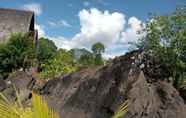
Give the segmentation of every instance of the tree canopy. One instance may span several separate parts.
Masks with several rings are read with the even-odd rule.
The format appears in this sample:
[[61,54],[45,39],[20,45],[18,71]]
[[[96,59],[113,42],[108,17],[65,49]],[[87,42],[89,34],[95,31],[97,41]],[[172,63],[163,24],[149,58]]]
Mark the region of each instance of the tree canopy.
[[53,41],[48,39],[49,38],[40,38],[38,44],[39,44],[38,48],[38,52],[37,55],[38,53],[37,57],[40,64],[41,63],[42,65],[42,63],[46,63],[47,60],[53,58],[55,55],[57,51],[57,48]]
[[102,53],[106,52],[105,51],[105,47],[102,43],[98,42],[94,44],[93,44],[91,49],[92,49],[94,56],[94,64],[96,65],[100,65],[104,64],[104,62],[102,57]]
[[91,50],[92,48],[93,53],[97,55],[98,54],[104,53],[105,51],[105,47],[102,43],[98,42],[94,44],[93,43]]
[[4,75],[9,75],[7,74],[21,68],[25,69],[30,67],[35,63],[36,59],[36,55],[35,44],[33,43],[33,39],[27,34],[16,33],[11,36],[9,40],[6,44],[1,44],[0,47],[0,73]]
[[175,12],[164,16],[160,16],[154,15],[151,16],[151,20],[146,24],[146,29],[145,27],[144,31],[146,34],[146,36],[139,40],[138,44],[137,42],[137,47],[144,50],[149,54],[156,56],[157,58],[161,60],[161,62],[167,65],[171,74],[173,78],[173,82],[174,86],[178,88],[178,87],[186,77],[186,8],[184,7],[178,7]]
[[51,59],[49,59],[47,63],[42,64],[42,69],[41,76],[42,78],[51,79],[59,76],[65,74],[75,71],[77,68],[77,66],[76,66],[72,56],[70,52],[64,49],[60,49],[56,52],[58,53]]

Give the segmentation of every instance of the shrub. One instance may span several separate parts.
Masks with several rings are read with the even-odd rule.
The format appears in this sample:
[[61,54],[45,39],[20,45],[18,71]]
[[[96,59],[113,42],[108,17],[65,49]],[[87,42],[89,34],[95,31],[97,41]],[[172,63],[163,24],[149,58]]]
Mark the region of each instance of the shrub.
[[161,62],[167,66],[173,78],[173,85],[177,88],[182,85],[184,78],[185,80],[186,72],[186,24],[186,8],[184,7],[178,7],[175,12],[164,16],[159,16],[153,15],[150,21],[147,23],[143,33],[146,33],[146,36],[144,38],[140,39],[138,43],[137,42],[137,47],[144,50],[149,54],[154,56],[160,59]]
[[35,43],[34,45],[33,40],[28,34],[24,34],[18,33],[12,35],[9,40],[6,44],[1,44],[0,47],[0,73],[5,76],[6,75],[10,74],[9,73],[21,68],[25,69],[31,67],[36,61],[36,56]]
[[49,79],[57,77],[61,75],[62,75],[72,72],[76,71],[77,67],[70,52],[64,49],[60,49],[60,51],[59,49],[56,55],[53,59],[47,60],[49,61],[45,64],[42,64],[42,72],[40,73],[41,77],[41,78],[45,78]]

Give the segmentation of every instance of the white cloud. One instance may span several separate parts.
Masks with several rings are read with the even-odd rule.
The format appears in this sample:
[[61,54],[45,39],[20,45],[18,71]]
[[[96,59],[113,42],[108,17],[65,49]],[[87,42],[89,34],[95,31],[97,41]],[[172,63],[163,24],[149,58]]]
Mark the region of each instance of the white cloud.
[[56,27],[57,25],[57,23],[52,21],[48,21],[48,24],[51,26]]
[[116,12],[112,13],[108,12],[110,11],[105,11],[103,12],[95,8],[92,9],[88,10],[83,9],[79,12],[80,26],[80,32],[70,39],[66,39],[66,38],[61,36],[59,37],[50,37],[55,43],[59,48],[64,48],[68,49],[75,48],[83,48],[90,49],[90,48],[94,43],[99,42],[103,43],[105,45],[106,49],[104,56],[106,58],[117,56],[124,54],[126,52],[129,45],[128,44],[129,42],[133,42],[138,41],[136,40],[142,36],[143,35],[137,34],[138,30],[141,30],[142,28],[141,24],[144,24],[140,20],[135,17],[131,17],[127,21],[124,14]]
[[60,24],[66,27],[71,27],[71,26],[67,21],[63,20],[62,21],[61,19]]
[[43,27],[37,24],[35,24],[35,30],[36,28],[38,32],[38,36],[41,37],[45,37],[46,35],[46,34]]
[[42,6],[38,3],[31,3],[27,4],[24,4],[21,8],[24,10],[32,11],[37,15],[41,15],[42,13]]
[[87,7],[91,4],[87,1],[84,1],[83,4],[86,8]]
[[134,42],[132,43],[136,42],[138,42],[136,41],[140,38],[145,34],[140,34],[137,32],[141,31],[144,26],[144,23],[135,17],[130,17],[128,21],[128,27],[125,31],[121,33],[121,42],[125,43],[127,45],[129,44],[127,43]]
[[59,48],[63,48],[68,50],[72,49],[72,44],[69,43],[71,43],[70,40],[71,39],[67,39],[64,37],[60,36],[58,37],[47,37],[50,39],[53,41],[54,41],[55,45]]
[[53,27],[72,27],[72,25],[68,23],[68,22],[64,20],[61,20],[56,22],[52,21],[48,21],[48,24]]
[[112,47],[112,45],[118,41],[120,36],[120,33],[123,31],[125,22],[125,16],[122,14],[116,12],[114,13],[110,13],[107,11],[102,12],[95,8],[90,10],[85,10],[85,9],[80,11],[79,16],[80,20],[81,32],[77,34],[73,37],[71,41],[75,42],[76,44],[73,45],[78,46],[79,46],[87,48],[91,46],[93,43],[100,42],[104,44],[107,48]]

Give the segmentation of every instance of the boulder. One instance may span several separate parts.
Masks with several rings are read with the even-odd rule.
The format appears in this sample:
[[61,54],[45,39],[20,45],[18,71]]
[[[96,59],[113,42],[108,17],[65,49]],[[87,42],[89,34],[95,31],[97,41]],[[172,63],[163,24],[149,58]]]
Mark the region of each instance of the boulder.
[[182,98],[183,98],[186,104],[186,80],[183,85],[180,87],[179,91]]
[[5,88],[6,90],[6,86],[7,86],[5,82],[1,77],[0,80],[0,92],[4,90]]
[[147,55],[140,51],[134,51],[123,56],[118,57],[113,60],[108,64],[104,66],[84,69],[49,81],[45,84],[43,88],[39,90],[39,93],[45,97],[51,107],[58,111],[61,117],[62,118],[111,118],[121,104],[127,101],[128,105],[128,109],[127,113],[122,118],[186,118],[186,109],[184,101],[177,90],[168,82],[169,74],[165,66],[160,64],[157,60],[152,57]]
[[6,79],[7,88],[6,86],[6,89],[2,92],[9,98],[11,99],[9,100],[15,100],[17,96],[16,97],[16,92],[20,93],[19,94],[20,99],[25,105],[27,101],[28,102],[31,97],[32,89],[35,83],[35,79],[34,79],[25,72],[23,71],[18,71],[13,73]]

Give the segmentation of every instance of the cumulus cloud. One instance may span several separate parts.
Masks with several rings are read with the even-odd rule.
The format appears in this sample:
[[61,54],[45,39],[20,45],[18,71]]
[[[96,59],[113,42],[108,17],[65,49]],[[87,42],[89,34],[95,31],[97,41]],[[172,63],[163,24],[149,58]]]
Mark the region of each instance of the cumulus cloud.
[[41,15],[42,13],[42,6],[38,3],[31,3],[27,4],[24,4],[21,8],[24,10],[32,11],[37,15]]
[[70,25],[67,21],[63,20],[59,20],[61,21],[55,21],[57,22],[52,21],[48,21],[48,24],[53,27],[72,27],[71,24]]
[[116,56],[118,56],[125,53],[126,52],[129,45],[128,44],[129,42],[133,42],[137,41],[137,39],[141,37],[141,34],[136,33],[142,29],[142,21],[141,21],[135,17],[131,17],[127,21],[124,14],[116,12],[112,13],[108,11],[101,11],[95,8],[92,9],[88,10],[83,9],[79,12],[80,26],[80,32],[70,39],[67,39],[63,37],[51,37],[51,38],[56,44],[59,48],[64,48],[68,49],[75,48],[83,48],[90,49],[90,48],[94,43],[99,42],[103,43],[104,44],[106,48],[106,53],[105,51],[104,57],[108,58]]
[[56,37],[52,37],[48,36],[49,39],[53,41],[58,48],[63,48],[68,50],[72,49],[72,45],[70,43],[70,39],[68,39],[62,36]]
[[100,42],[104,44],[107,48],[110,47],[119,40],[120,34],[123,31],[125,23],[125,16],[122,14],[116,12],[114,13],[110,13],[107,11],[102,12],[97,9],[85,10],[85,9],[81,11],[80,10],[79,16],[80,20],[80,24],[81,28],[80,30],[81,32],[77,34],[73,37],[71,41],[75,42],[74,46],[78,46],[85,47],[85,48],[90,47],[93,43]]
[[121,42],[126,44],[126,45],[132,42],[132,43],[137,42],[137,40],[143,36],[145,34],[140,34],[137,32],[141,31],[144,26],[144,23],[135,17],[130,17],[128,21],[128,28],[126,28],[124,32],[121,33]]

